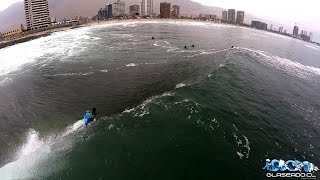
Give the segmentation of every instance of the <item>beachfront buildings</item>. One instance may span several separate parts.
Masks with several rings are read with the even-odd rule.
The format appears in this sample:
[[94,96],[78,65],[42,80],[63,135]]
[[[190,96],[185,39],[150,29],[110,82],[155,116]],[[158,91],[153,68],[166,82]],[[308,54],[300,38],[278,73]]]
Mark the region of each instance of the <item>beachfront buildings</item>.
[[173,18],[180,18],[180,6],[177,5],[173,5],[172,8],[171,14]]
[[244,24],[244,20],[245,12],[243,11],[237,11],[236,22],[238,24]]
[[27,30],[35,30],[48,27],[50,24],[50,19],[49,12],[48,1],[46,0],[24,0],[25,18],[26,18]]
[[263,22],[257,21],[252,21],[251,23],[251,27],[254,28],[262,30],[267,30],[267,24]]
[[293,33],[293,37],[298,37],[299,29],[299,27],[298,26],[294,26]]
[[112,8],[113,10],[112,5],[113,4],[107,4],[106,6],[107,12],[108,10],[107,14],[108,18],[111,18],[113,15]]
[[11,37],[19,35],[23,33],[23,29],[21,27],[20,29],[16,29],[7,31],[2,34],[0,33],[4,38]]
[[228,11],[222,11],[222,20],[227,20],[228,18]]
[[235,22],[236,18],[236,10],[234,9],[228,9],[228,19],[229,23],[235,23],[236,21]]
[[170,18],[171,8],[171,3],[163,2],[161,3],[160,4],[160,18]]
[[282,33],[283,33],[283,27],[279,27],[279,31],[277,32]]
[[112,4],[108,4],[104,6],[106,7],[105,8],[101,8],[98,12],[98,19],[107,19],[112,17]]
[[121,1],[122,0],[117,0],[117,1],[113,3],[112,8],[113,17],[114,16],[121,16],[125,15],[125,2]]
[[137,4],[132,4],[134,5],[130,5],[129,8],[129,14],[132,15],[140,14],[140,6]]
[[[141,7],[141,15],[146,16],[152,16],[154,12],[153,11],[153,0],[146,0],[142,0]],[[147,1],[147,3],[145,2]]]

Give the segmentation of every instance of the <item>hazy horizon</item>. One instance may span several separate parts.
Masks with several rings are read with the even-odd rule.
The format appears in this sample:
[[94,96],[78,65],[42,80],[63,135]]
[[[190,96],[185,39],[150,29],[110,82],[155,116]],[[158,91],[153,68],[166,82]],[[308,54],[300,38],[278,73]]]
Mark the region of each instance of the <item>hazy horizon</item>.
[[[297,24],[301,30],[305,30],[309,32],[313,32],[315,38],[319,41],[320,37],[317,37],[320,30],[320,24],[316,22],[320,17],[320,12],[317,10],[318,6],[312,6],[312,4],[316,4],[316,0],[308,0],[308,3],[295,3],[298,1],[288,1],[266,0],[262,0],[258,2],[253,2],[250,0],[217,0],[213,1],[205,0],[191,0],[197,2],[203,5],[223,8],[228,9],[232,9],[243,10],[247,13],[251,14],[259,18],[274,22],[274,28],[278,28],[281,24],[288,32],[292,31],[294,25]],[[24,0],[7,0],[0,2],[0,12],[4,10],[14,3]],[[267,25],[270,27],[271,23]],[[218,16],[222,16],[219,13]],[[290,4],[288,7],[288,2]]]

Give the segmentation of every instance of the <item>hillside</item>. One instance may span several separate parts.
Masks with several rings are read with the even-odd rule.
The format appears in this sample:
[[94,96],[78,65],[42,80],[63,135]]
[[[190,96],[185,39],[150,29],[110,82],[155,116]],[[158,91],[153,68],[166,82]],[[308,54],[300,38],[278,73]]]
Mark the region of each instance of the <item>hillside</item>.
[[[88,16],[88,17],[96,15],[98,10],[106,4],[114,2],[114,0],[60,0],[49,0],[50,15],[55,17],[59,20],[66,18],[71,18],[77,16]],[[4,11],[0,12],[0,31],[7,30],[12,28],[16,28],[20,26],[20,24],[25,24],[24,11],[23,2],[19,2],[12,5]],[[188,0],[167,0],[173,4],[177,4],[181,6],[181,14],[198,14],[202,13],[209,14],[215,14],[221,17],[222,8],[205,6],[195,2]],[[127,13],[129,4],[140,4],[142,0],[125,0],[126,3]],[[159,9],[160,3],[164,0],[154,0],[154,11],[159,14]]]

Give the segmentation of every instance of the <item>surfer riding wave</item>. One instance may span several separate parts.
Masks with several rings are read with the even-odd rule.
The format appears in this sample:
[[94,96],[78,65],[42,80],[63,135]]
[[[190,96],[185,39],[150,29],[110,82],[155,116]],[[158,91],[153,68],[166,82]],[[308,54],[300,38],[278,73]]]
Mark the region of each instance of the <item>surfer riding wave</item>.
[[84,124],[87,125],[91,122],[95,121],[97,119],[95,119],[97,114],[96,112],[96,108],[92,108],[92,111],[88,110],[84,113],[84,119],[83,117],[84,121]]

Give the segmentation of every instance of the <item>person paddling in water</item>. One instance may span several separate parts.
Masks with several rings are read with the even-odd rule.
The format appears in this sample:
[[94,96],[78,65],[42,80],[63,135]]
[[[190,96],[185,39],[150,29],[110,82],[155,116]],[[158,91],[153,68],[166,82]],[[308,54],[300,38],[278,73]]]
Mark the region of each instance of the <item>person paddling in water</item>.
[[92,108],[92,109],[91,113],[88,109],[85,113],[84,116],[84,121],[85,125],[88,125],[89,123],[94,121],[97,114],[96,112],[96,108]]

